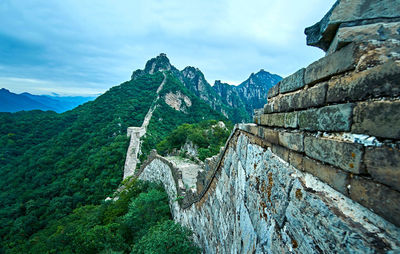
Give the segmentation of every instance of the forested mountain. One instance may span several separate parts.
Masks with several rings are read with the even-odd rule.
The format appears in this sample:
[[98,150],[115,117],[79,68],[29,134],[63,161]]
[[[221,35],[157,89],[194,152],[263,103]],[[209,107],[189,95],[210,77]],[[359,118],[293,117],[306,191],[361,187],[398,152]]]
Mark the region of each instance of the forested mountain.
[[[6,250],[18,252],[28,249],[31,244],[35,245],[35,236],[42,230],[57,224],[59,220],[79,207],[99,204],[118,187],[121,181],[128,141],[125,130],[130,126],[140,126],[150,107],[157,104],[148,128],[148,134],[143,141],[143,156],[176,127],[184,123],[195,123],[206,119],[227,120],[223,115],[215,111],[191,92],[169,71],[164,72],[156,71],[144,74],[111,89],[93,101],[61,114],[39,111],[12,113],[0,113],[0,159],[1,163],[0,186],[0,215],[2,245]],[[164,85],[157,100],[157,90],[164,80]]]
[[233,86],[222,82],[218,80],[215,83],[213,87],[214,91],[221,97],[224,103],[235,108],[244,108],[247,115],[252,116],[254,109],[258,109],[263,107],[267,100],[268,90],[283,78],[275,74],[272,74],[263,70],[261,70],[255,74],[253,72],[248,79],[237,86]]
[[168,237],[161,238],[162,233],[175,234],[176,240],[186,247],[189,254],[198,250],[190,244],[189,233],[169,220],[171,214],[160,208],[155,212],[159,219],[152,223],[139,234],[130,221],[135,220],[143,222],[147,212],[132,210],[132,202],[141,202],[150,207],[167,204],[162,192],[158,187],[147,187],[141,183],[135,183],[133,189],[122,195],[119,202],[104,202],[105,197],[112,196],[121,182],[128,143],[126,133],[127,127],[142,126],[146,115],[149,122],[146,135],[142,139],[140,161],[144,160],[149,152],[157,147],[165,149],[165,145],[173,139],[167,137],[180,126],[176,133],[183,130],[196,139],[202,152],[202,158],[216,153],[223,142],[213,140],[208,133],[201,130],[202,126],[213,124],[187,125],[209,120],[240,122],[249,118],[244,104],[231,106],[205,81],[204,76],[198,69],[188,67],[181,71],[172,66],[165,54],[161,55],[148,61],[144,69],[135,71],[130,80],[112,88],[99,97],[72,110],[60,114],[50,111],[34,111],[11,113],[0,113],[0,228],[1,243],[0,252],[13,253],[92,253],[120,251],[125,253],[135,249],[138,254],[150,240],[160,242],[161,246],[169,242]]
[[132,73],[132,80],[145,74],[150,74],[162,70],[168,70],[175,78],[179,79],[184,86],[195,95],[212,107],[215,110],[220,112],[229,119],[234,122],[247,122],[251,120],[254,109],[263,107],[267,100],[267,93],[270,88],[282,79],[280,76],[261,70],[255,74],[251,74],[249,78],[238,86],[234,86],[216,81],[214,86],[211,86],[205,78],[204,74],[197,68],[189,66],[180,71],[172,65],[165,54],[161,54],[147,62],[144,70],[137,70]]
[[0,112],[12,112],[34,110],[41,110],[45,111],[50,110],[60,113],[70,110],[86,102],[94,99],[96,97],[72,96],[61,96],[39,95],[35,95],[28,93],[15,94],[4,88],[0,89]]

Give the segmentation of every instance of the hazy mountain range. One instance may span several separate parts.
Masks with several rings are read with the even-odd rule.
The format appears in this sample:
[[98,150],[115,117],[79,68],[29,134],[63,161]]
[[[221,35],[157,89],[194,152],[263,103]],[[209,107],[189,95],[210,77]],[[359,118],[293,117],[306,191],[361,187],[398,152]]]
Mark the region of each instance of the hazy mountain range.
[[17,94],[13,93],[3,87],[0,91],[0,112],[15,112],[25,110],[25,111],[32,110],[41,110],[45,111],[50,110],[55,112],[60,113],[70,110],[88,101],[95,99],[95,97],[73,96],[69,96],[65,97],[63,96],[39,95],[35,95],[25,92],[26,93]]

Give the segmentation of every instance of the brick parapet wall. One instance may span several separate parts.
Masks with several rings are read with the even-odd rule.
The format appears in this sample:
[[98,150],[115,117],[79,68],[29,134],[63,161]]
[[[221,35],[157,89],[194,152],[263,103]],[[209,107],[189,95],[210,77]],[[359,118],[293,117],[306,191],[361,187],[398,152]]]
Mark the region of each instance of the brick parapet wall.
[[[268,100],[263,111],[255,115],[254,121],[257,125],[246,127],[248,132],[258,136],[271,145],[272,151],[297,168],[312,174],[355,201],[367,207],[398,226],[400,225],[400,73],[400,23],[380,24],[391,27],[392,36],[378,39],[354,41],[334,52],[329,52],[326,56],[282,80],[269,91]],[[352,31],[371,31],[365,25],[346,29],[347,39]],[[339,29],[337,36],[343,36]],[[397,35],[392,28],[397,27]],[[378,29],[375,24],[373,32]]]

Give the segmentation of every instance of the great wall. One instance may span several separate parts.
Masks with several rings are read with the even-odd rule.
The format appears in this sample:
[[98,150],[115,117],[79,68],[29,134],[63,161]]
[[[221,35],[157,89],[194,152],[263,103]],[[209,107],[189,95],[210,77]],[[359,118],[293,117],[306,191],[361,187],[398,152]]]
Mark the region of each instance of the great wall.
[[267,105],[254,115],[254,124],[241,124],[237,125],[219,156],[207,162],[204,169],[197,174],[196,188],[185,188],[181,168],[173,162],[153,152],[135,173],[139,179],[161,182],[167,191],[174,220],[194,231],[194,241],[208,253],[398,253],[400,247],[400,0],[366,1],[339,0],[319,23],[306,29],[307,44],[326,50],[326,56],[282,80],[269,91]]

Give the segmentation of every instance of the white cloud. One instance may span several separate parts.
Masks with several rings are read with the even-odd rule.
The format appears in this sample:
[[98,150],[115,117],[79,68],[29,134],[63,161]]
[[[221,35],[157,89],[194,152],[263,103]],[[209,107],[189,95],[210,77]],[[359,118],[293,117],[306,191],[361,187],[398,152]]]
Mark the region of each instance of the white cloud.
[[262,68],[268,71],[285,76],[310,63],[323,55],[319,49],[307,47],[305,41],[304,28],[320,20],[335,0],[309,0],[305,1],[291,0],[205,0],[199,1],[157,0],[121,0],[117,1],[101,0],[69,0],[59,1],[37,0],[1,0],[0,5],[0,33],[23,42],[21,48],[25,45],[35,45],[35,57],[27,58],[25,51],[16,51],[12,58],[14,65],[10,65],[8,59],[0,59],[0,64],[4,66],[0,71],[0,75],[43,80],[51,80],[84,88],[88,85],[102,90],[122,82],[130,77],[131,71],[144,66],[146,60],[162,52],[167,53],[172,63],[181,68],[190,65],[200,68],[212,84],[215,79],[228,80],[245,80],[251,72],[255,72]]

